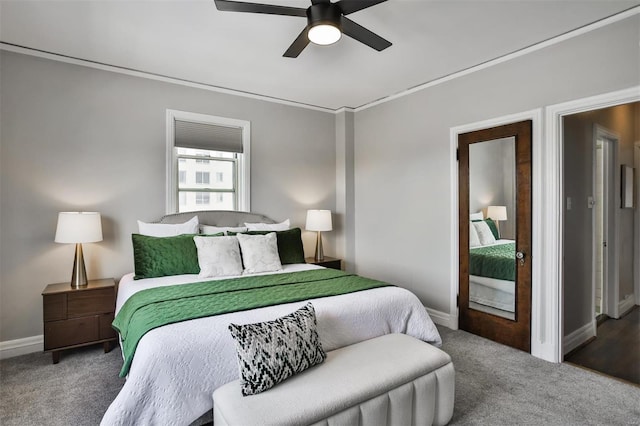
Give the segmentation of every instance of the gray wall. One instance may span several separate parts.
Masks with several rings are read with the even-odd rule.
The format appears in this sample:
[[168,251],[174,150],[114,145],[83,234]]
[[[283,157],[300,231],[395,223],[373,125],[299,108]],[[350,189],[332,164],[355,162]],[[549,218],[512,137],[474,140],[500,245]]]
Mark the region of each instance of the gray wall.
[[[73,262],[73,246],[53,243],[58,211],[70,210],[96,210],[103,214],[104,242],[83,245],[89,278],[119,277],[133,269],[130,234],[137,231],[136,219],[151,221],[165,214],[165,109],[175,109],[251,121],[251,209],[278,220],[291,219],[293,225],[303,227],[307,208],[335,209],[335,114],[315,111],[144,79],[2,51],[1,62],[0,206],[0,342],[42,334],[41,292],[47,283],[69,281]],[[325,234],[326,254],[333,254],[335,232]],[[313,234],[304,232],[307,254],[313,255]]]
[[445,313],[450,312],[450,288],[457,285],[452,278],[450,260],[452,239],[450,228],[456,217],[450,214],[451,193],[450,188],[451,171],[449,141],[449,128],[575,99],[622,89],[640,84],[640,59],[638,47],[640,17],[636,16],[535,52],[356,113],[355,166],[356,268],[363,275],[389,280],[413,290],[427,306]]
[[[614,211],[618,212],[619,228],[619,240],[609,246],[612,256],[618,252],[619,300],[623,300],[625,295],[633,294],[634,259],[639,256],[634,254],[634,230],[633,209],[621,209],[619,183],[620,165],[633,166],[633,143],[640,138],[636,130],[638,118],[637,113],[637,103],[566,116],[564,120],[564,162],[565,178],[564,187],[565,197],[572,197],[572,208],[568,211],[565,204],[564,253],[564,288],[565,336],[592,321],[595,315],[591,310],[592,304],[592,278],[593,260],[592,209],[587,206],[587,197],[593,195],[593,146],[594,126],[598,124],[618,135],[617,163],[613,173],[616,178],[612,202]],[[611,236],[615,231],[609,230]]]

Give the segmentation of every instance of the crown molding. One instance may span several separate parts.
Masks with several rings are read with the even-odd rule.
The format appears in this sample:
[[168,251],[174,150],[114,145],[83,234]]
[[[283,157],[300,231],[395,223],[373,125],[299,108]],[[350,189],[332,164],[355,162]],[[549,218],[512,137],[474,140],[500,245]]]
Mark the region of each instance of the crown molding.
[[5,42],[0,42],[0,50],[8,51],[52,60],[121,74],[189,87],[220,93],[244,97],[269,102],[329,113],[335,113],[334,109],[269,96],[211,85],[139,70],[93,61],[38,49]]

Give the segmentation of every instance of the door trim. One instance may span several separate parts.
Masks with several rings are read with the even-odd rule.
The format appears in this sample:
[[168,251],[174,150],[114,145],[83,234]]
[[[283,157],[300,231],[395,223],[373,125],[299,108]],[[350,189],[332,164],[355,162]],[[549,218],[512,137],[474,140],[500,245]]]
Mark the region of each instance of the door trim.
[[[563,202],[564,198],[563,183],[563,171],[562,118],[566,115],[633,102],[640,101],[640,85],[626,89],[548,106],[545,110],[545,135],[541,147],[540,158],[544,172],[533,176],[534,185],[545,189],[543,196],[544,206],[540,223],[543,229],[545,248],[537,264],[544,267],[544,279],[542,283],[544,294],[544,303],[548,306],[549,314],[545,320],[543,333],[546,339],[541,358],[556,363],[563,362],[563,334],[564,330],[563,293],[562,281],[563,269],[561,258],[563,251],[563,227],[564,215]],[[536,151],[534,147],[534,160]]]
[[451,280],[450,309],[451,314],[450,328],[457,330],[459,325],[459,312],[457,302],[457,298],[459,291],[459,253],[458,243],[459,239],[458,224],[458,170],[457,153],[458,135],[464,133],[526,120],[532,120],[532,237],[531,241],[532,247],[531,257],[532,261],[531,339],[531,354],[541,359],[540,331],[545,319],[540,313],[544,308],[542,301],[541,284],[540,280],[541,272],[539,262],[535,259],[540,259],[542,252],[541,228],[536,225],[540,222],[541,210],[541,187],[536,181],[536,177],[543,172],[540,164],[542,133],[542,118],[543,110],[540,108],[463,125],[450,128],[450,156],[451,160],[450,175],[451,188],[450,213],[451,220],[450,271]]
[[[635,232],[634,247],[635,253],[640,254],[640,141],[636,141],[634,144],[634,158],[636,194],[635,205],[634,226]],[[634,269],[634,296],[635,304],[640,305],[640,265],[636,265]]]
[[[620,211],[615,201],[617,188],[620,184],[617,169],[620,136],[614,132],[599,124],[595,124],[593,135],[593,146],[595,155],[595,146],[599,138],[605,139],[607,144],[607,157],[604,164],[607,184],[607,202],[605,214],[605,223],[607,230],[607,252],[604,262],[606,266],[606,276],[603,283],[603,313],[613,318],[619,318],[618,302],[619,298],[619,256],[618,247],[620,239],[619,226],[619,215]],[[593,296],[592,311],[595,315],[595,244],[594,247],[592,266],[593,282]],[[593,215],[592,226],[593,235],[595,235],[595,211]],[[593,170],[594,192],[595,190],[595,163],[594,161]],[[610,230],[609,225],[613,219],[614,228]],[[615,212],[611,218],[611,210]],[[613,187],[613,191],[608,190]]]
[[[592,262],[591,266],[592,278],[592,297],[591,311],[594,317],[597,318],[596,307],[598,273],[598,266],[601,261],[602,272],[600,272],[602,281],[601,285],[602,289],[601,292],[600,311],[599,315],[608,314],[607,298],[609,265],[609,251],[603,252],[601,260],[597,254],[603,241],[607,241],[607,249],[609,245],[609,230],[607,225],[609,217],[610,203],[608,191],[609,183],[610,154],[609,150],[610,148],[608,139],[602,146],[602,174],[603,196],[601,200],[597,195],[600,190],[598,183],[599,178],[598,173],[598,149],[599,141],[607,139],[608,130],[596,123],[593,128],[592,153],[592,186],[591,195],[593,202],[591,206],[592,210],[591,232],[592,238]],[[602,225],[603,229],[602,240],[598,240],[598,228],[600,225],[598,219],[599,203],[603,203]],[[565,340],[563,344],[563,352],[568,354],[567,345],[567,340],[571,340],[569,336],[565,336]]]

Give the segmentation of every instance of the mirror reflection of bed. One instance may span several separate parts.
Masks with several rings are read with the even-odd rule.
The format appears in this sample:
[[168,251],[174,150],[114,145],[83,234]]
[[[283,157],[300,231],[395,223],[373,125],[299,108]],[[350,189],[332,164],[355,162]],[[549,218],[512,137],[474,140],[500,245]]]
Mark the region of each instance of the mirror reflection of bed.
[[469,308],[506,318],[515,321],[516,260],[515,255],[515,141],[514,136],[470,145],[469,150],[469,235]]
[[470,308],[500,316],[515,321],[515,240],[499,239],[491,245],[470,248],[469,304]]

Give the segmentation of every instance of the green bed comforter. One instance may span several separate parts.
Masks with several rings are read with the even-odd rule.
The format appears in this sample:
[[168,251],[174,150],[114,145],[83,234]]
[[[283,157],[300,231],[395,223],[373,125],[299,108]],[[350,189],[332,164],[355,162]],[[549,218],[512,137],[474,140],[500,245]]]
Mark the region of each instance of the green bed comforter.
[[515,281],[516,264],[515,257],[515,242],[489,246],[470,248],[469,271],[470,275],[473,275],[511,281]]
[[140,291],[129,298],[118,313],[112,325],[120,333],[125,361],[119,376],[123,377],[127,375],[139,341],[150,330],[165,325],[198,318],[311,299],[350,293],[390,285],[386,283],[331,269],[323,269],[280,274],[244,277],[154,288]]

